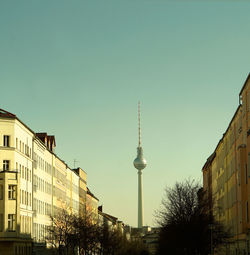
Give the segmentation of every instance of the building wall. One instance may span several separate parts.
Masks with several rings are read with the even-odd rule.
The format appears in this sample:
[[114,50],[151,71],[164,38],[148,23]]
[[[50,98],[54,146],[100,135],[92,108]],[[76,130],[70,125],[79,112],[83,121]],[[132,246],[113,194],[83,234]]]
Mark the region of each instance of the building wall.
[[[61,209],[65,209],[70,213],[81,215],[89,214],[91,222],[96,223],[101,219],[98,216],[98,199],[91,193],[87,187],[87,174],[82,168],[70,169],[65,162],[58,157],[54,152],[55,142],[54,136],[48,136],[47,133],[36,133],[23,123],[16,116],[1,109],[0,110],[0,255],[16,255],[20,254],[25,255],[45,255],[50,254],[50,247],[46,241],[48,234],[48,228],[52,225],[51,218],[59,213]],[[108,215],[108,221],[114,230],[117,229],[123,234],[124,224],[115,217]]]
[[67,192],[66,190],[67,196],[66,200],[67,204],[67,207],[70,212],[77,215],[79,214],[79,177],[75,172],[68,168],[67,169]]
[[87,197],[86,199],[87,193],[87,176],[86,172],[82,169],[80,168],[75,169],[73,170],[78,174],[79,178],[79,214],[81,215],[85,215],[86,213],[86,203]]
[[90,217],[93,223],[98,221],[98,201],[99,201],[88,189],[86,196],[86,213],[88,217]]
[[57,157],[55,159],[55,164],[53,178],[53,215],[55,215],[59,212],[61,208],[66,209],[67,209],[66,199],[66,195],[67,175],[67,165],[63,162]]
[[[250,227],[249,222],[249,207],[250,195],[249,191],[250,179],[250,142],[249,138],[250,96],[249,76],[240,93],[240,103],[226,131],[214,151],[215,155],[214,159],[203,167],[203,182],[204,190],[208,192],[210,190],[214,200],[214,209],[213,211],[216,219],[223,223],[230,231],[233,243],[230,244],[228,250],[228,254],[243,254],[250,252],[249,245],[249,231]],[[212,175],[212,181],[209,183],[209,176]]]
[[[45,240],[48,233],[48,229],[51,225],[51,215],[55,215],[62,208],[66,209],[70,212],[79,214],[80,197],[79,186],[80,182],[78,173],[72,170],[45,144],[37,137],[35,133],[19,120],[15,117],[4,117],[0,109],[0,254],[12,255],[17,254],[31,255],[31,253],[39,255],[44,254]],[[86,191],[86,174],[83,170],[82,177],[85,183],[81,187]],[[3,146],[6,139],[4,136],[8,136],[8,146]],[[8,164],[8,169],[3,171],[6,166]],[[83,202],[86,203],[86,194]]]
[[[27,252],[31,252],[32,213],[32,133],[23,125],[15,119],[6,118],[6,119],[1,120],[0,137],[0,186],[1,193],[0,197],[1,198],[0,207],[0,241],[0,250],[5,250],[6,254],[10,254],[17,251],[22,250]],[[8,136],[9,144],[4,147],[4,136]],[[6,159],[9,162],[8,169],[4,171]]]
[[35,138],[33,148],[34,161],[33,174],[33,183],[34,181],[33,190],[33,208],[34,212],[33,225],[33,240],[38,243],[42,243],[45,241],[47,234],[47,230],[51,224],[50,215],[52,215],[52,187],[53,187],[52,183],[53,161],[54,155],[48,151],[45,145],[37,138]]

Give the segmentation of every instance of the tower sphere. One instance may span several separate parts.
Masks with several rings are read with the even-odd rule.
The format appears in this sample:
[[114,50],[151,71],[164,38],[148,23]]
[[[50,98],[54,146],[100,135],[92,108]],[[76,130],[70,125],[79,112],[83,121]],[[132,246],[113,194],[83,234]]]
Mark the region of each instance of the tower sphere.
[[143,170],[146,167],[147,163],[146,159],[143,156],[143,154],[142,147],[138,147],[137,150],[137,156],[133,163],[134,163],[134,167],[139,170]]

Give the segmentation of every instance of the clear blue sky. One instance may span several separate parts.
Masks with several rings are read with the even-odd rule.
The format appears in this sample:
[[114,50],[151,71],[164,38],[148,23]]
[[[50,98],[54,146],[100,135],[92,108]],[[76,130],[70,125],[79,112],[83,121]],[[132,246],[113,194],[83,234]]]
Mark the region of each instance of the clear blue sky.
[[74,158],[78,160],[80,166],[88,173],[88,184],[92,192],[98,197],[106,212],[118,217],[126,223],[137,226],[137,173],[132,163],[136,156],[137,138],[137,103],[139,99],[142,104],[142,143],[148,164],[144,172],[145,224],[153,225],[154,220],[153,213],[159,207],[165,186],[190,177],[201,181],[201,168],[226,129],[238,105],[238,94],[250,70],[250,18],[249,11],[250,3],[246,1],[203,1],[131,0],[118,1],[50,0],[15,1],[3,0],[0,3],[0,82],[1,94],[0,107],[15,114],[35,131],[45,131],[56,136],[56,153],[72,167]]

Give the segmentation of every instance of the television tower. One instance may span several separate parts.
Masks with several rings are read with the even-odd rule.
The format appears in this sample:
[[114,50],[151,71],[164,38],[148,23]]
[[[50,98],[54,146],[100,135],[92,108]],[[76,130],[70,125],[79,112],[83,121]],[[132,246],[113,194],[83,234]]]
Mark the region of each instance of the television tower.
[[141,146],[141,132],[140,113],[140,101],[138,104],[138,121],[139,137],[139,141],[137,149],[137,156],[133,163],[135,168],[138,169],[138,228],[142,228],[143,226],[143,191],[142,174],[142,170],[146,167],[147,163],[144,157],[143,156],[143,150]]

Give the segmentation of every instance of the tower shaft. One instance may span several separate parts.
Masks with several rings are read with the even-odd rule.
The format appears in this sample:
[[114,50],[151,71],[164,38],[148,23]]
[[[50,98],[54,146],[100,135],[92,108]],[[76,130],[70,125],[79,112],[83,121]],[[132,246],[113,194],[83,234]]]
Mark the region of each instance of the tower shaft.
[[144,215],[143,214],[143,189],[142,174],[142,170],[138,170],[138,228],[142,228],[143,226]]

